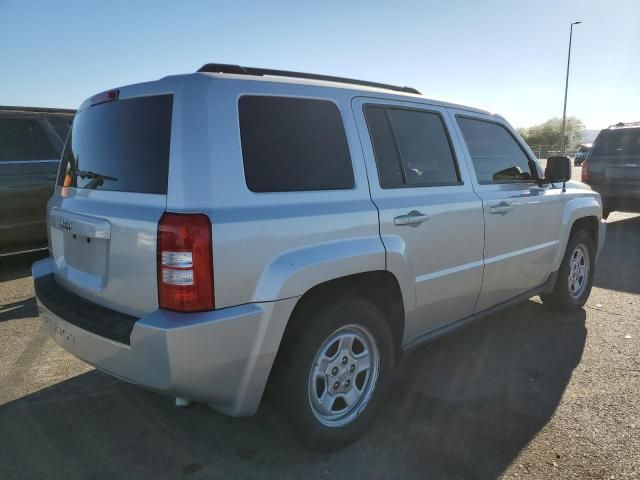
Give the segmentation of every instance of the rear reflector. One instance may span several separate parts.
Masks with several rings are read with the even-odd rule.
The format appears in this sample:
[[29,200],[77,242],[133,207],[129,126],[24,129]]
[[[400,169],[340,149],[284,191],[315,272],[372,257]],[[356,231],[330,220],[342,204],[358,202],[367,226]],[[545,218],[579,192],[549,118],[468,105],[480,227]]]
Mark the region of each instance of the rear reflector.
[[159,306],[166,309],[183,312],[205,311],[214,309],[214,294],[211,223],[207,215],[201,214],[182,214],[165,212],[158,223],[157,253],[158,287]]

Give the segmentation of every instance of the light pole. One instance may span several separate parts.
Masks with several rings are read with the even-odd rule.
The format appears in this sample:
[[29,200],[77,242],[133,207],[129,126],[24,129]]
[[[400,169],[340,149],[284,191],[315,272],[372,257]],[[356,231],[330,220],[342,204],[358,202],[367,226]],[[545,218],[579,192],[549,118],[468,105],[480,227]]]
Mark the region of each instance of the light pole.
[[566,76],[565,88],[564,103],[562,123],[562,135],[561,133],[562,150],[563,154],[566,153],[566,140],[565,136],[566,118],[566,113],[567,97],[568,89],[569,73],[571,52],[572,36],[572,30],[574,25],[581,24],[581,20],[570,24],[570,35],[569,44],[567,65]]

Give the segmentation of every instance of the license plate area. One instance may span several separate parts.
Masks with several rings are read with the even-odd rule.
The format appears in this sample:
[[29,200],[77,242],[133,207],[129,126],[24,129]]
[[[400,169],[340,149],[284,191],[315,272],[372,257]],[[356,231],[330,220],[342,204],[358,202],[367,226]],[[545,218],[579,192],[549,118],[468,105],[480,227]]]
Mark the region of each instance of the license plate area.
[[107,248],[109,240],[86,237],[79,234],[75,234],[63,232],[64,251],[64,255],[67,265],[80,270],[91,275],[101,276],[106,273],[107,261]]
[[100,291],[105,287],[108,270],[108,252],[110,239],[93,238],[77,233],[67,232],[52,228],[50,230],[53,255],[58,273],[67,280],[84,288]]

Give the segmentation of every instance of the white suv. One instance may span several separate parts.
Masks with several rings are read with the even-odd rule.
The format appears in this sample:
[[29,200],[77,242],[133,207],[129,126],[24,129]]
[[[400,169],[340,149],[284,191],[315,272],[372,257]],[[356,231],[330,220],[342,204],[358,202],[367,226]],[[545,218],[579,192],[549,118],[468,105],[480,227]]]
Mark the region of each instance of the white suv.
[[97,95],[81,104],[63,155],[56,190],[48,205],[49,258],[33,264],[33,277],[43,320],[59,345],[102,370],[155,391],[207,404],[231,416],[253,415],[265,393],[278,415],[306,447],[335,450],[360,435],[384,402],[401,351],[430,340],[513,303],[540,294],[545,303],[564,310],[580,309],[590,293],[596,258],[604,239],[600,196],[581,183],[567,181],[571,171],[566,157],[550,159],[545,175],[532,152],[502,117],[477,109],[426,99],[414,89],[317,75],[210,64],[193,73],[124,87]]

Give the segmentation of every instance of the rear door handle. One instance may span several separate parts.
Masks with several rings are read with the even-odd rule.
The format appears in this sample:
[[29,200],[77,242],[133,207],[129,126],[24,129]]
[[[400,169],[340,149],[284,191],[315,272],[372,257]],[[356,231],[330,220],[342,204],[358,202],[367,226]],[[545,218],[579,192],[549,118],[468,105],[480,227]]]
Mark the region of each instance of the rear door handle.
[[57,174],[48,174],[46,175],[45,175],[44,179],[48,181],[55,181],[57,177]]
[[394,224],[397,226],[409,226],[416,227],[429,219],[429,214],[423,214],[416,210],[414,210],[405,215],[398,216],[394,218]]
[[490,208],[490,213],[493,214],[505,215],[510,212],[513,208],[511,204],[508,203],[503,201],[498,204],[491,207]]

